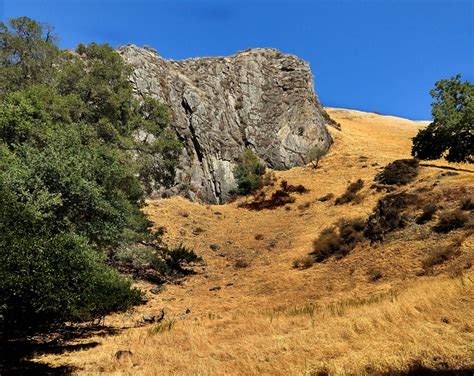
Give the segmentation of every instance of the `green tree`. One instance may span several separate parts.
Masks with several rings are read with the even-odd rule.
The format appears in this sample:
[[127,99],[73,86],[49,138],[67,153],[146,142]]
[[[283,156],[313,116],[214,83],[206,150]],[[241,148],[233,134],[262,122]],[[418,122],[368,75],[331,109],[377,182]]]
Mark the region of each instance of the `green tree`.
[[79,47],[77,54],[58,50],[50,28],[24,17],[0,25],[0,324],[5,330],[32,329],[66,320],[87,320],[115,310],[124,309],[137,302],[139,295],[128,280],[106,265],[106,259],[118,249],[137,243],[153,244],[158,238],[150,230],[150,222],[141,210],[144,203],[144,187],[150,191],[159,186],[172,184],[181,146],[168,126],[170,119],[167,108],[152,98],[134,99],[129,79],[130,69],[110,46],[93,44]]
[[49,83],[53,76],[54,64],[57,60],[59,56],[59,50],[55,44],[58,39],[52,28],[47,25],[42,25],[35,21],[27,17],[18,17],[20,18],[10,19],[6,24],[0,21],[0,95],[8,91],[24,88],[28,85],[38,83]]
[[473,162],[474,148],[474,85],[468,81],[462,82],[460,74],[449,79],[444,79],[436,82],[435,87],[430,93],[434,100],[432,104],[432,112],[433,122],[427,127],[419,131],[417,135],[413,138],[412,155],[420,159],[437,159],[443,156],[450,162]]

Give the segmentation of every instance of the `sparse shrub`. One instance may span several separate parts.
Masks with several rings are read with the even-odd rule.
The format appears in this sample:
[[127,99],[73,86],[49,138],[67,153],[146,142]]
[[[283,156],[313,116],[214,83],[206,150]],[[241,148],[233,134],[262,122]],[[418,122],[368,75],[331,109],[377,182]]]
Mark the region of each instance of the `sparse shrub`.
[[234,264],[234,268],[238,269],[242,269],[247,268],[251,265],[250,264],[248,261],[242,259],[238,259]]
[[396,160],[388,164],[375,178],[375,180],[383,184],[392,185],[405,185],[414,180],[418,174],[419,167],[419,163],[417,159],[399,159],[401,160]]
[[309,201],[305,203],[298,206],[299,211],[300,210],[304,210],[307,209],[311,207],[311,201],[310,203]]
[[167,278],[172,275],[177,276],[185,274],[188,272],[184,267],[189,263],[202,260],[194,251],[181,245],[173,249],[168,248],[159,243],[151,243],[148,245],[138,245],[119,248],[109,259],[109,264],[113,266],[121,272],[143,280],[158,284],[162,284],[166,282]]
[[289,184],[288,183],[286,180],[283,180],[280,184],[281,189],[285,192],[288,193],[294,193],[303,194],[309,192],[309,191],[307,188],[300,184],[296,186]]
[[434,228],[436,232],[441,233],[447,233],[455,229],[462,228],[469,219],[468,215],[459,208],[449,211],[445,211],[440,214],[439,220],[437,224]]
[[257,196],[255,200],[249,203],[245,203],[239,204],[239,207],[246,208],[251,210],[255,210],[259,211],[265,209],[274,209],[278,207],[286,205],[294,202],[295,198],[291,196],[286,192],[282,190],[276,190],[271,196],[269,200],[265,199],[265,195],[262,191],[261,195]]
[[307,159],[308,157],[308,160],[312,165],[314,169],[317,169],[320,161],[327,153],[327,150],[322,149],[322,148],[317,145],[315,145],[309,149]]
[[264,238],[263,234],[256,234],[255,236],[255,240],[263,240]]
[[355,219],[343,219],[337,222],[335,226],[324,229],[313,243],[313,251],[309,254],[313,255],[316,262],[320,262],[331,256],[342,257],[348,254],[355,246],[359,242],[363,241],[364,237],[363,233],[365,226],[365,221],[360,218]]
[[369,281],[374,282],[378,281],[379,280],[383,277],[383,274],[381,270],[377,268],[373,267],[374,268],[370,268],[367,273],[368,279]]
[[408,217],[403,213],[403,209],[417,202],[417,195],[402,192],[402,193],[389,194],[383,197],[379,200],[373,213],[369,217],[364,234],[366,238],[372,241],[383,241],[385,234],[399,228],[404,227],[408,219]]
[[358,179],[357,181],[350,183],[346,190],[346,192],[341,196],[336,199],[335,204],[338,205],[346,204],[350,202],[357,201],[356,198],[358,197],[357,193],[362,189],[364,185],[364,181],[362,179]]
[[201,257],[198,256],[192,249],[188,248],[181,244],[175,248],[168,251],[165,255],[165,261],[169,268],[173,271],[177,271],[181,272],[185,271],[184,266],[193,262],[201,261]]
[[278,207],[287,205],[294,202],[295,198],[290,195],[290,193],[295,193],[302,194],[308,192],[308,189],[301,185],[294,186],[283,180],[280,185],[281,189],[276,190],[269,199],[266,199],[265,192],[261,191],[256,194],[253,201],[249,203],[243,203],[239,204],[239,207],[246,208],[252,210],[274,209]]
[[234,176],[237,184],[236,193],[242,195],[246,195],[255,191],[262,187],[263,183],[262,179],[265,173],[265,165],[261,163],[257,155],[249,149],[246,149],[241,156],[234,170]]
[[330,193],[326,195],[319,198],[318,201],[323,202],[329,201],[333,199],[334,198],[334,194],[332,193]]
[[313,256],[309,255],[305,255],[294,260],[293,263],[293,267],[299,269],[305,269],[309,268],[314,265],[315,260]]
[[461,209],[467,211],[473,211],[474,209],[474,201],[473,197],[466,197],[461,200]]
[[153,325],[148,331],[149,335],[156,335],[164,332],[168,332],[172,330],[176,323],[176,321],[174,320],[167,320],[160,322]]
[[425,270],[429,269],[437,265],[439,265],[450,259],[459,249],[459,245],[455,243],[448,246],[440,246],[435,248],[430,251],[428,256],[423,260],[422,265]]
[[420,216],[416,219],[416,223],[421,225],[426,223],[432,219],[434,214],[437,210],[437,206],[431,203],[427,203],[423,208],[423,210]]

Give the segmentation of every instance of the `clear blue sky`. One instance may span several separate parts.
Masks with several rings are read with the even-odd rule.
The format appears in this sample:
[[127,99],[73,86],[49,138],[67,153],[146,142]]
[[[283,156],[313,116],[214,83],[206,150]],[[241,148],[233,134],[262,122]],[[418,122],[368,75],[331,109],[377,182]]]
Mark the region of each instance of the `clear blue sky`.
[[23,15],[52,24],[61,38],[61,47],[74,47],[80,42],[106,42],[114,46],[130,43],[155,47],[163,57],[175,59],[201,56],[226,55],[252,47],[275,47],[284,52],[295,54],[310,62],[315,77],[317,93],[324,105],[374,111],[416,119],[429,119],[431,98],[428,93],[436,80],[461,73],[464,79],[474,82],[474,0],[334,0],[330,1],[304,0],[193,0],[4,0],[0,0],[0,16],[2,20]]

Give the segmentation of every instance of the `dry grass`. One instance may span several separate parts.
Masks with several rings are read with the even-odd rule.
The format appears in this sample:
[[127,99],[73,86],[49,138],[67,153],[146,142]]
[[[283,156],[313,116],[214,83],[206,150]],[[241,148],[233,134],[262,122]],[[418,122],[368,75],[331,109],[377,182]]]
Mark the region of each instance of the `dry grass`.
[[[150,201],[146,210],[157,227],[165,225],[167,241],[192,247],[207,263],[196,269],[197,274],[176,285],[170,285],[159,295],[148,294],[149,302],[127,314],[107,316],[105,324],[124,329],[119,335],[87,340],[100,342],[99,346],[81,351],[38,357],[38,361],[75,366],[78,374],[149,375],[308,375],[324,371],[332,375],[356,375],[390,373],[406,371],[416,363],[432,368],[448,367],[457,369],[473,367],[474,333],[473,271],[468,268],[473,259],[474,240],[472,235],[464,237],[456,257],[436,266],[432,275],[419,277],[428,248],[447,246],[457,239],[464,229],[457,229],[445,235],[431,232],[429,224],[407,229],[406,238],[381,245],[357,247],[341,260],[331,259],[304,270],[293,269],[292,261],[311,252],[312,241],[323,229],[342,218],[368,217],[382,194],[369,189],[359,204],[334,206],[331,200],[317,200],[331,191],[337,198],[344,193],[349,183],[358,179],[371,182],[381,167],[396,159],[409,158],[411,140],[421,125],[407,120],[353,111],[332,109],[328,113],[342,125],[342,131],[331,129],[336,142],[319,169],[300,168],[274,173],[279,182],[285,180],[295,186],[302,185],[310,190],[302,196],[295,195],[295,202],[272,210],[252,211],[238,207],[246,198],[221,206],[204,206],[178,198]],[[421,167],[415,184],[435,198],[450,194],[459,201],[460,195],[472,194],[473,174],[460,171],[458,175],[439,178],[439,168]],[[167,321],[154,331],[153,325],[134,327],[144,313],[155,313],[165,307]],[[383,270],[383,277],[375,283],[368,278],[368,270]],[[129,350],[134,354],[118,359],[113,355],[120,350]],[[271,197],[279,185],[265,187],[267,197]],[[239,260],[250,261],[245,269],[234,267]],[[304,210],[296,209],[307,202],[313,203]],[[436,166],[449,165],[443,161],[433,161]],[[449,164],[469,170],[469,165]],[[195,228],[201,229],[202,234],[192,235]],[[220,246],[214,250],[209,249],[212,243]],[[451,279],[448,274],[465,276]],[[152,287],[142,283],[144,290]]]

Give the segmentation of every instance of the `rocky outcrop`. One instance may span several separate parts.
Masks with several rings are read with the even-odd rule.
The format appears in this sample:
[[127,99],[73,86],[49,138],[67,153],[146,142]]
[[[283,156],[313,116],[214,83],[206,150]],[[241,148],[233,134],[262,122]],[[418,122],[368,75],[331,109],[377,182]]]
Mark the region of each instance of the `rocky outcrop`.
[[188,191],[189,197],[213,203],[223,203],[228,199],[230,190],[234,188],[233,167],[244,149],[249,147],[271,168],[279,170],[305,164],[308,151],[314,144],[326,150],[333,143],[325,125],[331,121],[321,106],[314,92],[312,75],[308,64],[295,56],[284,54],[274,49],[252,49],[227,57],[196,58],[179,61],[166,60],[150,49],[129,45],[118,48],[118,52],[133,69],[131,78],[137,95],[150,95],[169,105],[173,117],[172,126],[185,146],[174,190]]

